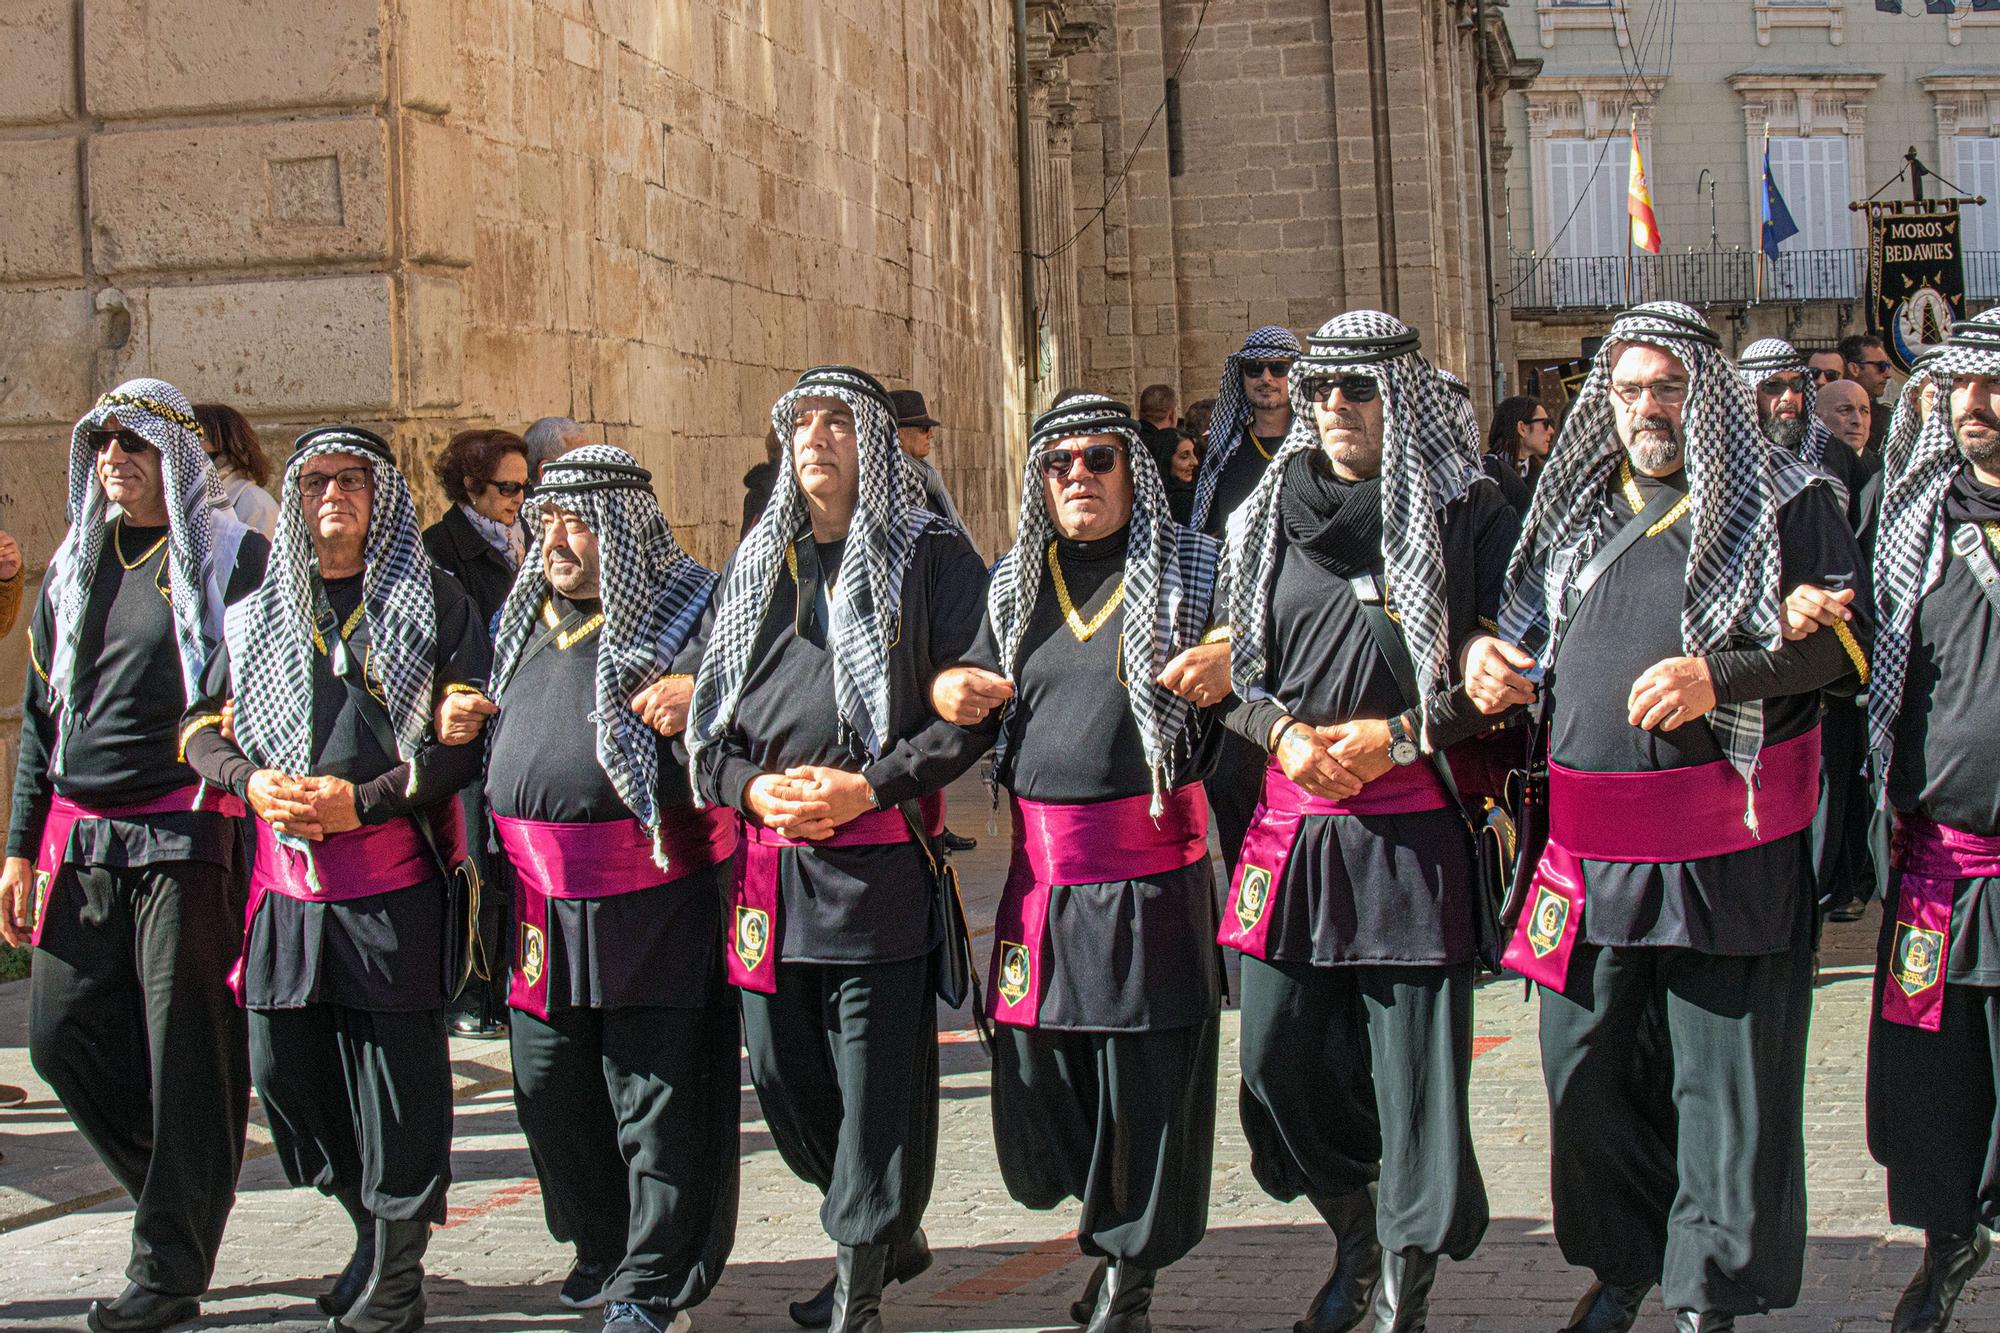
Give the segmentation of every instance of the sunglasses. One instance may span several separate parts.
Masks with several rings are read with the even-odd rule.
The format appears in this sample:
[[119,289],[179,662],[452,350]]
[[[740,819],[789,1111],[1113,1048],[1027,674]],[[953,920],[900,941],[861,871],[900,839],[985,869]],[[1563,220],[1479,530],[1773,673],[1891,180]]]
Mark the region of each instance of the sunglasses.
[[1842,377],[1841,371],[1824,368],[1810,368],[1806,373],[1819,383],[1825,384],[1834,382]]
[[1286,378],[1290,372],[1293,361],[1280,359],[1276,360],[1247,361],[1239,363],[1244,378],[1251,379],[1267,376],[1274,378]]
[[136,456],[145,454],[154,447],[145,439],[133,431],[122,429],[92,429],[87,434],[86,438],[94,453],[101,454],[114,443],[126,454]]
[[1307,401],[1323,405],[1329,403],[1336,389],[1347,403],[1364,403],[1372,401],[1378,397],[1380,390],[1378,382],[1365,374],[1312,379],[1304,387],[1304,395]]
[[300,474],[299,483],[301,492],[305,497],[315,499],[322,497],[333,487],[344,493],[356,493],[372,488],[372,469],[364,467],[345,468],[336,473],[308,472]]
[[1767,392],[1777,396],[1789,394],[1803,394],[1807,386],[1809,377],[1792,375],[1774,377],[1763,382],[1762,388]]
[[1870,369],[1882,372],[1888,372],[1892,370],[1892,363],[1886,359],[1878,359],[1853,363]]
[[1530,419],[1525,424],[1537,427],[1552,427],[1552,418],[1546,415]]
[[1112,472],[1125,450],[1119,446],[1101,444],[1088,446],[1080,450],[1064,449],[1049,449],[1036,456],[1036,466],[1043,476],[1050,479],[1061,479],[1070,473],[1074,461],[1080,456],[1087,472],[1093,475],[1103,475]]
[[485,485],[505,498],[513,498],[521,495],[528,489],[528,484],[523,482],[505,481],[489,481]]

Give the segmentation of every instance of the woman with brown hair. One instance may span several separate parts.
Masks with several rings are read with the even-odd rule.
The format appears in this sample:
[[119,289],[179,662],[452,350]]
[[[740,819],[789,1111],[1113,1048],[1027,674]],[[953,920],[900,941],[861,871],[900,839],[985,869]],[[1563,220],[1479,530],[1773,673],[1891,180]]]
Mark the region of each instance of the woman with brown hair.
[[232,407],[216,403],[193,404],[204,448],[222,482],[226,498],[239,521],[268,539],[274,536],[279,511],[277,502],[265,488],[270,469],[258,434],[242,413]]
[[[519,517],[529,478],[529,449],[522,436],[500,429],[476,429],[457,433],[434,462],[433,472],[451,505],[441,519],[423,532],[423,545],[434,563],[452,575],[475,603],[480,622],[491,641],[495,622],[527,550],[527,535]],[[461,791],[474,859],[487,890],[482,894],[479,927],[488,977],[474,977],[458,1000],[450,1027],[455,1035],[495,1039],[506,1036],[506,962],[512,955],[511,895],[502,890],[484,832],[486,809],[482,784],[476,781]]]

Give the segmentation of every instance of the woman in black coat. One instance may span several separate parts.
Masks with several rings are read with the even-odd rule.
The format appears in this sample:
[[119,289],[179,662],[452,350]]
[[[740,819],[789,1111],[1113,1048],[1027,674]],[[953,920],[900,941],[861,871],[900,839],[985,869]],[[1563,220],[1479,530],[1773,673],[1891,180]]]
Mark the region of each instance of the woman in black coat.
[[1504,399],[1495,409],[1483,462],[1488,475],[1494,478],[1515,512],[1525,515],[1538,475],[1554,441],[1556,430],[1551,412],[1539,397],[1515,396]]
[[[456,435],[435,462],[433,471],[451,505],[441,519],[423,532],[423,543],[433,562],[453,576],[473,600],[490,642],[496,621],[527,548],[527,534],[519,519],[529,477],[528,447],[521,437],[505,430],[471,430]],[[487,853],[486,812],[481,781],[462,789],[470,850],[482,878],[479,922],[487,979],[473,978],[459,999],[451,1024],[454,1034],[494,1039],[505,1035],[507,968],[513,954],[510,897],[498,876],[497,859]]]

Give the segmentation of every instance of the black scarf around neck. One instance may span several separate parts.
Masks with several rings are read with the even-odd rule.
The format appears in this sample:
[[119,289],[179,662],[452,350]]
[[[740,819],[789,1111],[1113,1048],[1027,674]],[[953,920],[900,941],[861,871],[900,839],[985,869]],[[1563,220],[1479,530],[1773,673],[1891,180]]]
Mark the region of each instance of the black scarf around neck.
[[1945,513],[1948,520],[1958,522],[2000,523],[2000,488],[1981,483],[1969,463],[1957,473],[1945,495]]
[[1383,528],[1380,477],[1352,483],[1337,477],[1321,451],[1303,451],[1289,460],[1278,498],[1280,523],[1284,538],[1316,564],[1343,578],[1381,566]]

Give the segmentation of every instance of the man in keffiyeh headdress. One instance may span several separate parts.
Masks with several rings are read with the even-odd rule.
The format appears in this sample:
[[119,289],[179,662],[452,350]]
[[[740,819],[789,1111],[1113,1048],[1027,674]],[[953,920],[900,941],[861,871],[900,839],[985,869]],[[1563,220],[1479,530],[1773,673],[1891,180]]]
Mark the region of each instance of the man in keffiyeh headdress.
[[[537,1170],[550,1232],[578,1249],[559,1298],[571,1308],[603,1304],[606,1333],[660,1333],[713,1290],[733,1242],[738,1178],[738,1033],[735,998],[722,981],[720,907],[738,822],[727,808],[694,809],[684,749],[649,727],[637,710],[663,680],[690,680],[702,653],[704,616],[717,577],[681,549],[653,494],[651,475],[625,450],[590,444],[549,461],[525,514],[531,545],[499,615],[486,795],[513,883],[516,934],[510,1026],[517,1106]],[[460,693],[444,704],[476,725],[492,705]],[[448,718],[441,732],[448,743],[470,736]]]
[[727,970],[741,997],[751,1075],[785,1162],[825,1194],[820,1221],[839,1248],[835,1280],[814,1299],[793,1305],[794,1320],[846,1333],[877,1329],[884,1279],[906,1280],[931,1262],[920,1225],[935,1170],[937,1047],[931,956],[943,938],[925,855],[913,841],[913,823],[942,828],[944,786],[972,764],[979,742],[930,712],[929,685],[939,668],[960,662],[978,630],[986,574],[961,531],[923,508],[920,479],[897,443],[890,397],[870,375],[846,366],[810,369],[773,407],[773,426],[788,451],[771,502],[725,569],[694,694],[688,740],[698,792],[705,801],[737,807],[747,824],[728,916]]
[[1746,348],[1737,364],[1738,377],[1755,395],[1760,429],[1773,446],[1789,452],[1833,480],[1851,526],[1857,524],[1861,489],[1879,467],[1879,458],[1871,452],[1865,455],[1837,441],[1818,413],[1818,384],[1806,356],[1784,339],[1765,338]]
[[[182,728],[189,761],[205,780],[247,801],[255,817],[256,853],[237,988],[249,1015],[251,1068],[288,1181],[335,1197],[355,1223],[355,1253],[319,1304],[339,1333],[399,1333],[423,1322],[422,1261],[431,1224],[444,1220],[452,1114],[444,1008],[460,978],[447,970],[456,950],[445,876],[465,855],[457,791],[478,774],[478,746],[443,747],[432,734],[432,714],[445,692],[479,688],[490,663],[487,637],[469,598],[425,556],[408,487],[387,442],[360,427],[327,426],[300,437],[285,473],[269,572],[259,591],[228,610],[225,641]],[[233,698],[233,739],[221,716]]]
[[213,1272],[243,1152],[249,1082],[243,1023],[225,983],[238,942],[232,927],[239,803],[202,787],[178,746],[179,720],[220,640],[225,602],[244,596],[262,578],[268,545],[227,510],[188,401],[170,384],[141,378],[105,394],[73,429],[69,458],[68,533],[52,558],[29,629],[30,658],[4,873],[0,873],[0,935],[13,945],[34,944],[29,1054],[87,1141],[134,1201],[130,1284],[122,1295],[90,1307],[92,1329],[146,1330],[192,1319]]
[[[1870,1036],[1867,1125],[1872,1153],[1887,1169],[1890,1219],[1925,1231],[1926,1257],[1895,1311],[1895,1333],[1939,1333],[1951,1326],[1957,1297],[1991,1251],[1986,1229],[2000,1224],[2000,1126],[1994,1113],[2000,1078],[1993,1053],[2000,1039],[2000,761],[1993,723],[1994,681],[2000,678],[2000,324],[1997,309],[1955,325],[1945,343],[1906,383],[1885,451],[1890,458],[1873,563],[1878,632],[1870,697],[1871,737],[1895,822]],[[1918,412],[1927,382],[1940,388],[1935,407]]]
[[1242,953],[1242,1116],[1257,1181],[1279,1200],[1308,1197],[1338,1242],[1333,1270],[1296,1327],[1308,1333],[1422,1330],[1440,1255],[1467,1258],[1485,1231],[1489,1210],[1471,1139],[1468,1106],[1476,885],[1466,826],[1429,752],[1475,734],[1488,722],[1451,683],[1459,647],[1498,611],[1504,564],[1519,522],[1478,461],[1476,440],[1424,356],[1416,331],[1380,311],[1350,311],[1315,331],[1290,380],[1295,422],[1265,476],[1230,521],[1227,542],[1233,684],[1239,699],[1227,723],[1268,757],[1258,808],[1233,875],[1219,940]]
[[[1218,396],[1209,419],[1207,444],[1196,480],[1192,513],[1187,527],[1220,538],[1231,514],[1253,492],[1294,424],[1289,375],[1301,348],[1296,336],[1280,326],[1264,326],[1249,334],[1240,349],[1225,359]],[[1226,732],[1219,742],[1218,756],[1206,784],[1226,865],[1233,872],[1237,853],[1256,806],[1265,756],[1259,747]],[[1206,661],[1219,679],[1228,650],[1225,642],[1192,653],[1189,666]]]
[[[1499,636],[1479,639],[1467,654],[1468,690],[1493,712],[1530,700],[1530,649],[1545,669],[1550,837],[1506,961],[1542,985],[1541,1047],[1551,1106],[1554,1218],[1564,1257],[1597,1275],[1570,1327],[1595,1333],[1628,1328],[1656,1282],[1684,1331],[1729,1329],[1736,1315],[1787,1307],[1797,1298],[1805,1244],[1802,1094],[1815,922],[1809,829],[1818,800],[1820,690],[1854,691],[1865,679],[1866,616],[1798,641],[1781,641],[1781,598],[1796,585],[1858,587],[1860,554],[1826,480],[1763,437],[1751,393],[1734,375],[1711,328],[1689,306],[1656,301],[1616,318],[1549,458],[1513,558]],[[1675,1078],[1633,1081],[1631,1060],[1641,1027],[1664,1020]]]
[[1072,1196],[1083,1204],[1078,1245],[1101,1262],[1073,1315],[1093,1333],[1137,1333],[1147,1327],[1156,1273],[1195,1247],[1205,1230],[1214,1127],[1219,990],[1203,776],[1217,728],[1158,680],[1174,658],[1204,637],[1216,608],[1217,542],[1174,524],[1157,468],[1124,404],[1089,393],[1039,416],[1031,436],[1015,545],[995,568],[982,632],[961,665],[941,674],[932,693],[940,715],[996,738],[996,780],[1013,794],[1014,858],[996,921],[987,997],[996,1032],[992,1112],[1002,1174],[1017,1201],[1044,1210]]

